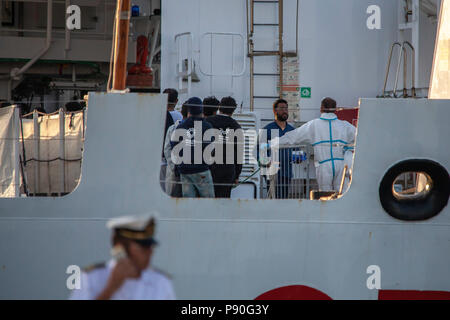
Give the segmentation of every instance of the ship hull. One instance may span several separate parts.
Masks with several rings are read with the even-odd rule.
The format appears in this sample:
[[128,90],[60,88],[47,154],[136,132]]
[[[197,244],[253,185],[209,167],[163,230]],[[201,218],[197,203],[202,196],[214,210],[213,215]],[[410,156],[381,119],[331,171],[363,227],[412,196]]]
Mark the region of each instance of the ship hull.
[[60,198],[28,198],[0,199],[0,299],[66,299],[70,293],[66,285],[68,265],[83,266],[108,259],[110,234],[104,225],[109,218],[121,215],[133,215],[156,211],[161,215],[156,235],[160,243],[152,263],[172,274],[177,297],[183,299],[253,299],[268,291],[285,286],[301,285],[319,290],[333,299],[378,299],[380,290],[367,285],[369,266],[379,266],[381,290],[393,290],[450,291],[450,282],[447,275],[450,256],[450,210],[447,205],[438,215],[423,221],[405,221],[394,218],[385,211],[380,203],[379,188],[384,175],[395,164],[408,159],[425,159],[434,161],[448,171],[450,167],[450,150],[448,146],[450,110],[448,100],[362,99],[361,104],[352,183],[347,193],[339,199],[330,201],[294,200],[174,199],[163,193],[158,182],[165,113],[165,96],[146,94],[114,94],[96,93],[89,96],[88,118],[80,184],[71,194]]

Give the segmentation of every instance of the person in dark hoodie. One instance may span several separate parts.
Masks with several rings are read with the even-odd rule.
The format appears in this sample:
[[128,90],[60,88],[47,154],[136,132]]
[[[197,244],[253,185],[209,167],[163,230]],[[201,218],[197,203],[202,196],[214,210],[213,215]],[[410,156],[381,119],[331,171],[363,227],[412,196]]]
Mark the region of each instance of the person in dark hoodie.
[[220,103],[219,110],[220,114],[209,117],[207,120],[214,128],[219,130],[220,134],[220,138],[223,142],[223,158],[221,162],[212,164],[210,169],[213,178],[215,195],[218,198],[230,198],[233,184],[237,184],[242,170],[243,157],[244,137],[243,131],[237,121],[231,117],[237,106],[236,101],[231,97],[223,97]]
[[188,118],[178,126],[171,136],[172,158],[180,175],[180,179],[182,186],[182,191],[183,197],[214,197],[214,191],[213,182],[209,166],[205,161],[203,156],[205,148],[212,142],[204,139],[204,133],[213,127],[203,119],[203,111],[202,100],[197,97],[192,97],[187,101],[188,111]]
[[205,119],[207,119],[212,116],[216,115],[217,111],[219,108],[220,101],[215,97],[213,96],[209,96],[211,97],[204,98],[203,101],[203,111]]

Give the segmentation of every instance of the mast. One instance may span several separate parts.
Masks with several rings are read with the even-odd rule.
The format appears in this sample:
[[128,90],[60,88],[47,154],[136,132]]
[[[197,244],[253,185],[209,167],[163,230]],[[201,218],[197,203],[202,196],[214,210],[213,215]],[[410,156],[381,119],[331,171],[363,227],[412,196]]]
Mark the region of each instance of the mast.
[[117,8],[116,13],[115,33],[113,41],[114,58],[113,81],[112,90],[126,90],[127,63],[128,45],[129,27],[130,15],[131,17],[130,4],[131,0],[117,0]]

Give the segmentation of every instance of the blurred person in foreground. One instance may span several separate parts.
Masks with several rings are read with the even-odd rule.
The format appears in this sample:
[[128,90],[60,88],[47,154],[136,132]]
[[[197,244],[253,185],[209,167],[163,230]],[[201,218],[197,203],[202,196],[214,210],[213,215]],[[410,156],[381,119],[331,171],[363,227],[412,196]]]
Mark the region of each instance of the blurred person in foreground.
[[73,290],[70,299],[75,300],[170,300],[175,299],[172,283],[168,276],[151,266],[151,258],[157,241],[153,238],[157,219],[154,214],[143,216],[125,216],[109,220],[106,226],[112,230],[112,244],[113,248],[111,252],[113,259],[106,263],[97,264],[85,269],[81,274],[80,289]]

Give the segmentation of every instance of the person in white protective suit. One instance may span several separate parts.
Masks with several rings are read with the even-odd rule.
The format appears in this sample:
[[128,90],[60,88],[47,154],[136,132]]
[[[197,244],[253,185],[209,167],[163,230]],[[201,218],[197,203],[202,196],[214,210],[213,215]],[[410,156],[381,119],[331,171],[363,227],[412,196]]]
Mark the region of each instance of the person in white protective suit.
[[330,98],[324,98],[321,104],[321,114],[320,118],[312,120],[300,127],[286,134],[280,138],[276,138],[270,141],[271,148],[292,146],[307,143],[311,144],[314,148],[314,161],[316,169],[316,176],[320,191],[338,191],[341,183],[344,166],[347,165],[350,171],[353,159],[353,149],[356,133],[356,128],[348,122],[337,119],[336,113],[336,101]]

